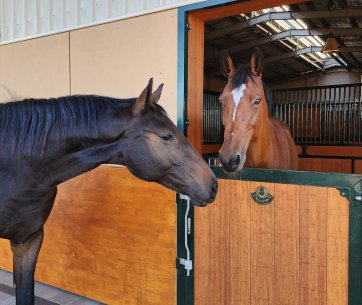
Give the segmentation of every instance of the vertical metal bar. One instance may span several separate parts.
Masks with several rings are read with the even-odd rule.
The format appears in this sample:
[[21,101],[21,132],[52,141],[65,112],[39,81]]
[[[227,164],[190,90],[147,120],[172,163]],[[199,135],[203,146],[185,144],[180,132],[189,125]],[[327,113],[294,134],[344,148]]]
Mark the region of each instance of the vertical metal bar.
[[311,143],[313,140],[313,103],[314,89],[312,89],[314,88],[310,89],[310,118],[309,120],[310,124],[309,137]]
[[317,104],[319,100],[318,97],[318,92],[319,92],[317,88],[315,88],[314,91],[314,122],[314,140],[315,144],[317,141],[317,116],[318,118],[317,111]]
[[359,86],[355,88],[359,88],[358,89],[356,93],[358,101],[358,103],[357,110],[358,108],[357,115],[358,120],[357,125],[357,134],[358,142],[360,145],[362,140],[361,137],[361,122],[362,114],[361,109],[362,111],[361,105],[362,101],[361,86],[360,84]]
[[306,135],[305,137],[307,142],[309,142],[309,121],[310,123],[309,114],[309,110],[310,112],[309,108],[310,104],[309,106],[309,98],[310,100],[309,96],[310,92],[308,88],[306,91],[306,114],[305,119],[306,131]]
[[290,96],[292,95],[293,91],[289,91],[288,93],[289,93],[287,97],[288,111],[288,125],[291,130],[291,101],[290,103],[291,98]]
[[301,101],[300,100],[301,96],[300,92],[302,91],[298,90],[297,91],[297,118],[296,135],[296,139],[298,143],[299,141],[299,132],[300,116],[300,105]]
[[336,88],[333,88],[333,98],[334,102],[333,121],[333,144],[336,144],[336,125],[338,112],[337,111],[337,107],[336,92]]
[[319,93],[320,97],[319,105],[318,109],[319,107],[319,143],[323,142],[322,135],[323,122],[322,121],[322,111],[323,111],[322,107],[323,99],[322,95],[323,93],[323,89],[320,89]]
[[327,119],[328,124],[327,133],[327,139],[329,143],[331,139],[330,134],[331,136],[331,113],[332,109],[331,102],[331,88],[328,88],[328,101],[327,108],[328,106]]
[[295,112],[296,106],[295,108],[296,98],[296,92],[298,91],[294,90],[293,91],[292,100],[289,102],[292,103],[292,135],[294,139],[295,137]]
[[344,97],[345,91],[345,87],[340,87],[338,88],[339,94],[339,103],[342,110],[342,124],[339,125],[342,126],[342,143],[345,143],[346,139],[347,128],[346,127],[347,120],[346,105],[347,107]]

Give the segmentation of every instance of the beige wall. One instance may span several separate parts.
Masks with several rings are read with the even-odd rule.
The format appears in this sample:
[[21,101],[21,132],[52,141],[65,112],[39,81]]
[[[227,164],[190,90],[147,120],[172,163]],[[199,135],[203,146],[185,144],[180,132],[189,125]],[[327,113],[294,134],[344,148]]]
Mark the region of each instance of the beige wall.
[[160,102],[165,108],[174,122],[176,122],[177,114],[177,9],[156,13],[73,31],[12,44],[0,46],[0,101],[6,100],[15,92],[18,97],[53,97],[70,94],[79,94],[83,93],[107,95],[121,98],[137,96],[147,84],[149,78],[153,77],[155,86],[163,82],[165,86]]
[[3,101],[8,99],[15,95],[15,98],[34,97],[44,97],[65,95],[70,93],[69,74],[69,33],[63,33],[57,35],[44,37],[39,39],[30,40],[12,44],[0,46],[0,100]]

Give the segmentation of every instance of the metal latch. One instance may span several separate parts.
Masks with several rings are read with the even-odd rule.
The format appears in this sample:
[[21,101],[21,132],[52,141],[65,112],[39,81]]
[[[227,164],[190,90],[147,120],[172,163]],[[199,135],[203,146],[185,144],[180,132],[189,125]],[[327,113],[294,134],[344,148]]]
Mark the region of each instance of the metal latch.
[[189,271],[192,270],[193,266],[193,264],[192,260],[181,258],[177,258],[179,263],[184,266],[187,271],[189,277]]
[[178,262],[182,265],[184,266],[185,270],[187,270],[187,276],[190,276],[190,272],[193,268],[193,263],[191,259],[190,258],[190,252],[188,244],[188,236],[191,232],[191,219],[189,218],[190,204],[190,198],[186,195],[181,194],[179,195],[181,200],[186,200],[186,209],[184,219],[184,244],[186,252],[186,258],[181,258],[177,257]]

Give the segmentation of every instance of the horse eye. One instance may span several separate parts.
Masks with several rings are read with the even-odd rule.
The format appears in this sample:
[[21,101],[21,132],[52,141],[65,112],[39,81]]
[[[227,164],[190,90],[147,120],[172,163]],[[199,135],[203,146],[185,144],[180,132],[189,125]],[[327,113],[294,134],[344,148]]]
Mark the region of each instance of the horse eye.
[[253,102],[253,106],[258,106],[261,102],[261,98],[258,98]]
[[170,132],[169,134],[167,134],[163,136],[161,136],[161,139],[165,141],[171,141],[175,138],[174,137]]

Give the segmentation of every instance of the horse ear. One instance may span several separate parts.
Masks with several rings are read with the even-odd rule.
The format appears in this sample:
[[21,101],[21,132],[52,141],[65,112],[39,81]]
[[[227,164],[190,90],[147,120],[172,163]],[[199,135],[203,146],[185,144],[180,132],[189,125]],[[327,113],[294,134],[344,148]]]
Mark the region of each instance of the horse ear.
[[151,78],[148,83],[148,84],[144,90],[142,91],[140,95],[136,100],[132,107],[132,112],[133,116],[138,116],[145,108],[146,104],[149,104],[150,99],[152,90],[153,79]]
[[222,74],[226,77],[228,77],[234,73],[235,69],[232,61],[229,55],[226,50],[224,50],[221,52],[220,59],[220,69]]
[[150,104],[152,105],[157,104],[157,103],[159,100],[162,92],[163,86],[165,84],[161,84],[152,94],[150,100]]
[[257,46],[254,50],[254,52],[251,59],[251,65],[252,73],[256,76],[261,76],[263,70],[264,62],[264,57],[262,52]]

